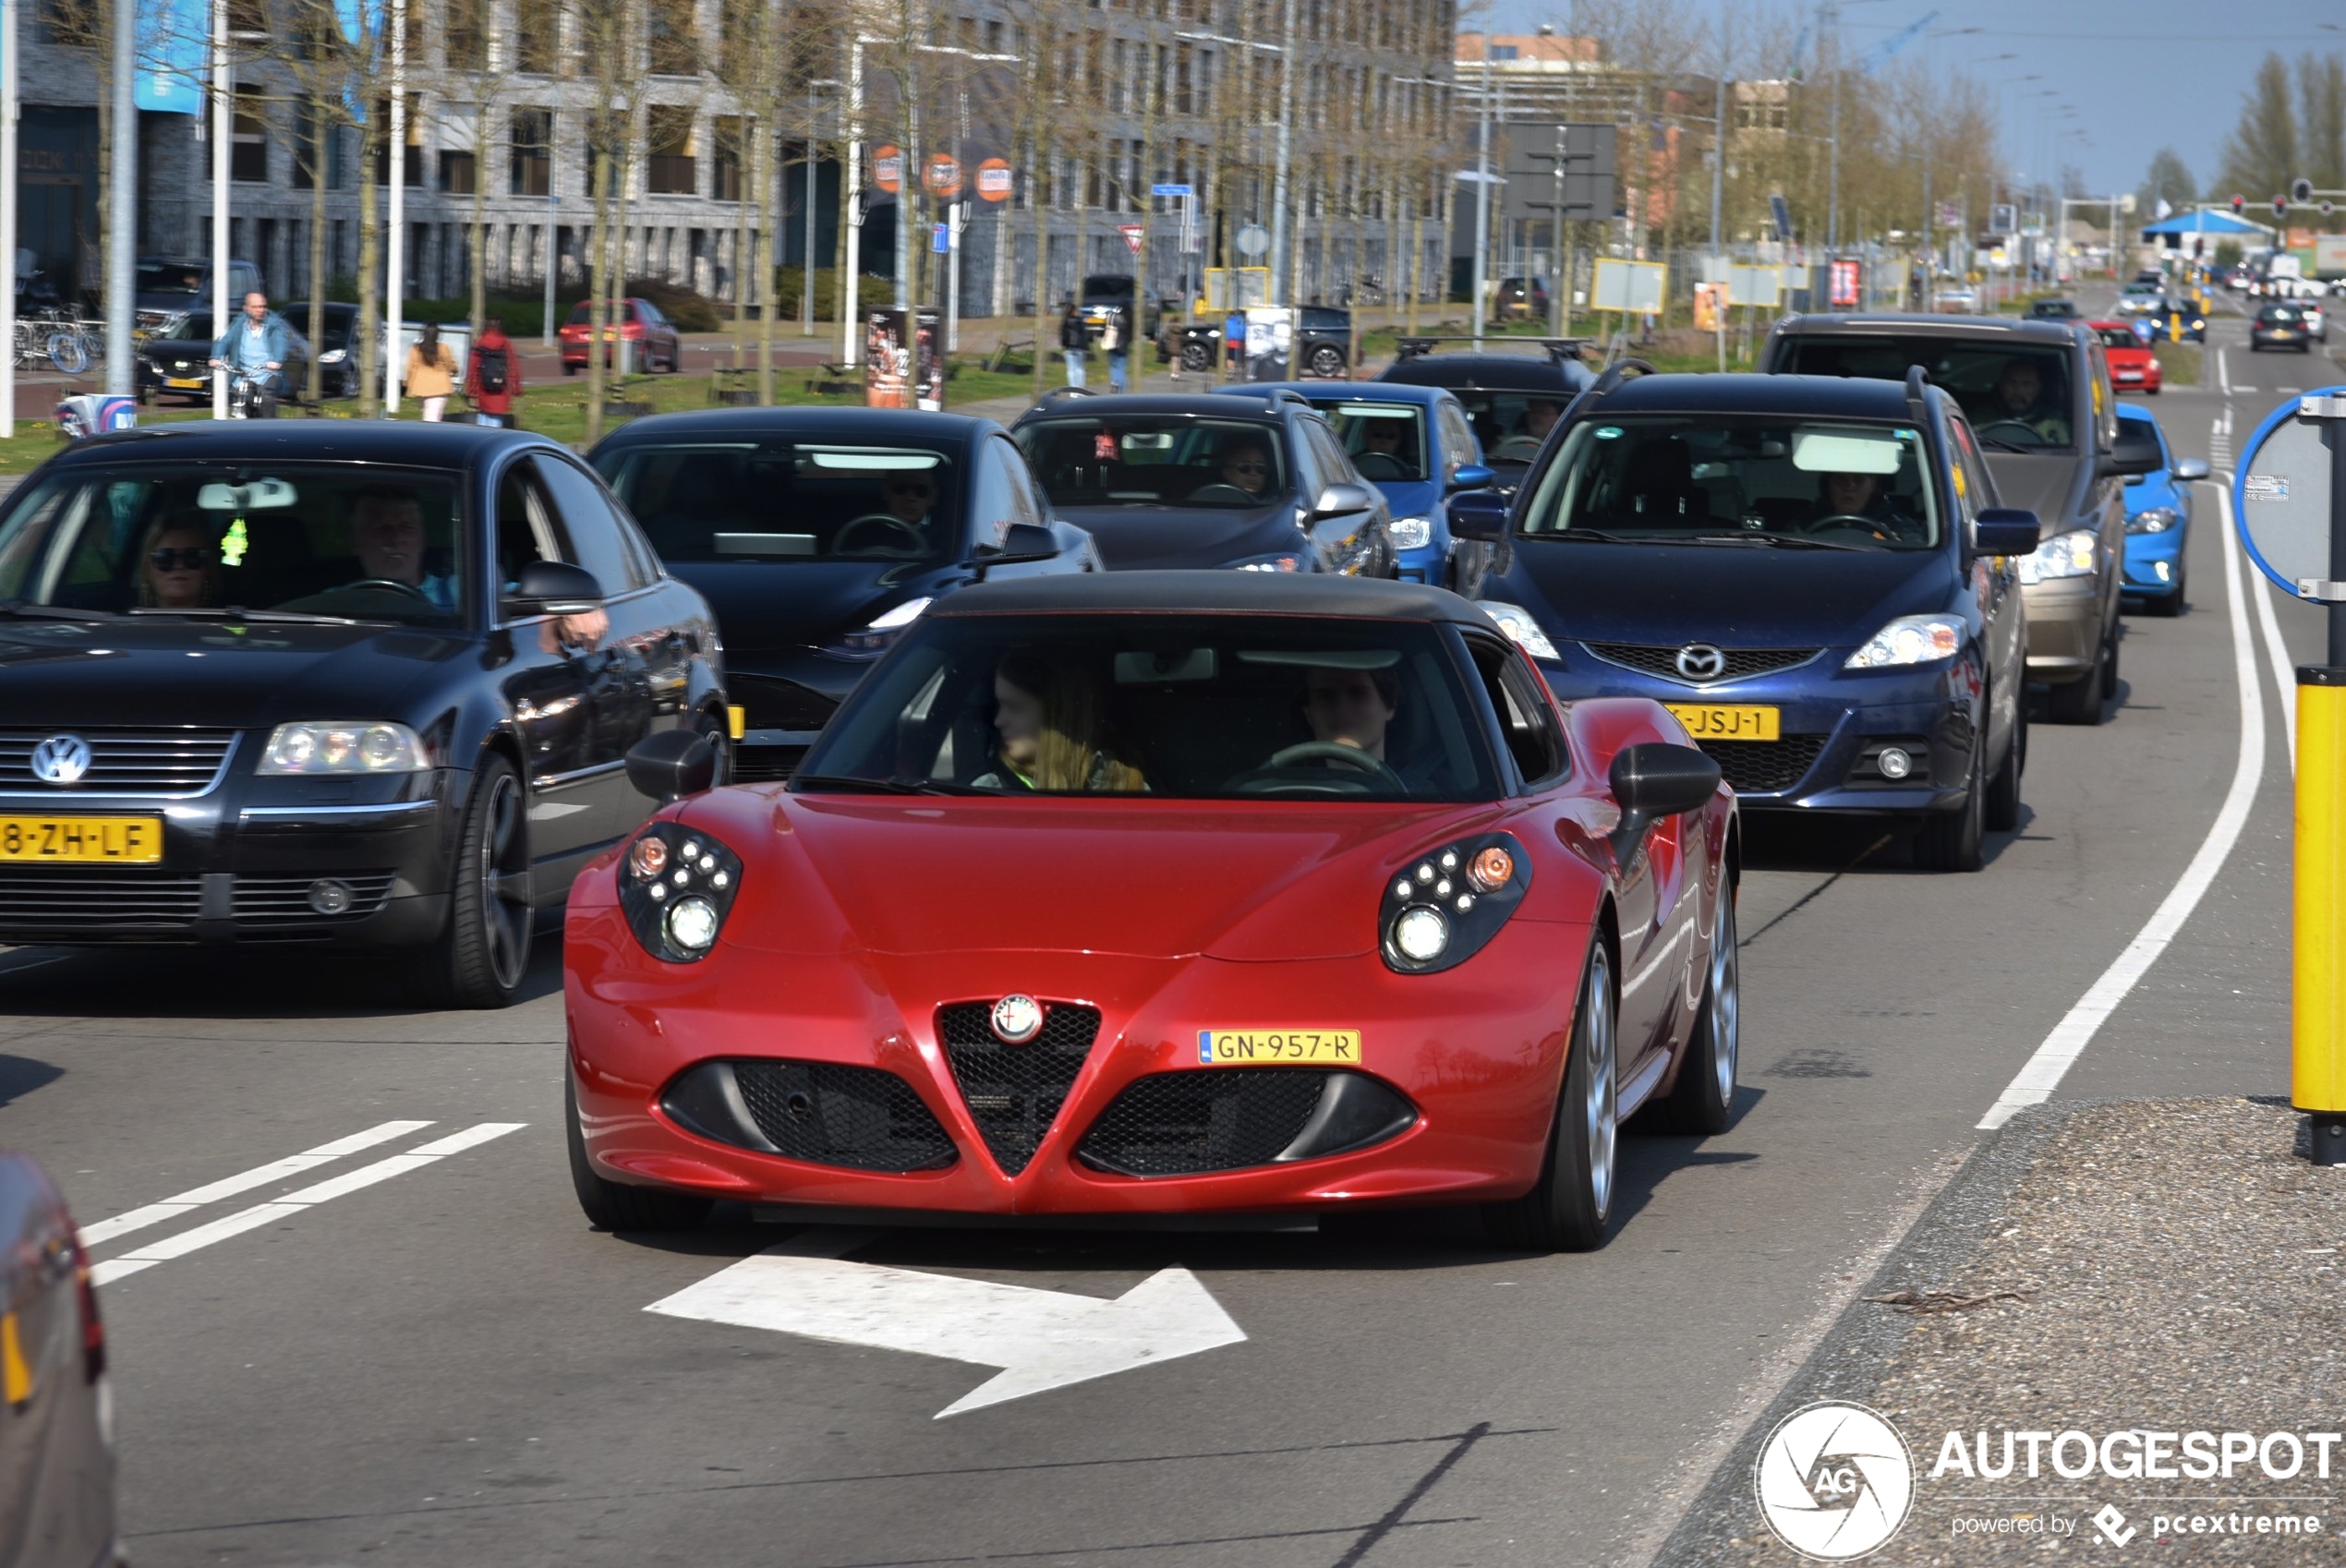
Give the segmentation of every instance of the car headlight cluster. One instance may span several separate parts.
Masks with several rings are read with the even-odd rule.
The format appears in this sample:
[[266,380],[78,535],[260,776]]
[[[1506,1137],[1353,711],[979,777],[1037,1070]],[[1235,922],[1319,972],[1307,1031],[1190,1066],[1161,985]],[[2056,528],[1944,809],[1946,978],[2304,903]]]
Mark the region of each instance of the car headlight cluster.
[[347,357],[347,351],[344,349],[328,349],[319,356],[320,364],[339,364],[345,362]]
[[1274,556],[1251,559],[1227,563],[1239,571],[1271,573],[1291,573],[1300,570],[1300,561],[1294,554],[1284,554]]
[[2021,558],[2018,563],[2020,580],[2026,585],[2046,580],[2094,575],[2098,566],[2098,542],[2097,534],[2088,528],[2062,533],[2043,542],[2034,553]]
[[257,770],[260,775],[304,776],[414,773],[431,766],[419,738],[406,725],[392,722],[296,722],[279,725],[271,735]]
[[1396,869],[1388,877],[1379,910],[1380,947],[1387,967],[1401,973],[1438,972],[1462,963],[1488,943],[1524,899],[1533,870],[1520,842],[1508,834],[1485,834],[1454,842]]
[[1527,610],[1518,606],[1500,601],[1480,600],[1478,605],[1510,640],[1518,645],[1533,658],[1557,662],[1561,657],[1554,645]]
[[840,640],[840,648],[851,653],[871,655],[885,651],[903,630],[913,624],[933,601],[930,597],[918,597],[895,606],[861,629],[844,633]]
[[1425,547],[1431,540],[1431,516],[1407,516],[1394,519],[1391,524],[1391,537],[1394,547],[1398,549],[1412,549]]
[[633,932],[648,953],[668,963],[691,963],[711,951],[739,888],[743,870],[739,857],[714,838],[672,820],[655,820],[629,845],[619,865],[620,902]]
[[1963,649],[1965,631],[1964,622],[1951,616],[1924,614],[1901,617],[1889,621],[1844,661],[1844,669],[1873,669],[1929,664],[1953,657]]
[[2128,515],[2125,530],[2130,534],[2150,534],[2167,532],[2179,525],[2178,510],[2171,507],[2152,507]]

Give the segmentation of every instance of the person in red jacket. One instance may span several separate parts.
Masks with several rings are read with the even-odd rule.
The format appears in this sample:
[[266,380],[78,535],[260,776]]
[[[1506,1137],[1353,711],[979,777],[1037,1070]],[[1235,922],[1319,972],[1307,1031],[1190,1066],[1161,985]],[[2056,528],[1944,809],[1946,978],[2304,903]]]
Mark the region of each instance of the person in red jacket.
[[469,352],[464,391],[483,423],[511,428],[516,426],[515,401],[523,392],[519,353],[504,332],[500,319],[491,316],[485,320],[482,332]]

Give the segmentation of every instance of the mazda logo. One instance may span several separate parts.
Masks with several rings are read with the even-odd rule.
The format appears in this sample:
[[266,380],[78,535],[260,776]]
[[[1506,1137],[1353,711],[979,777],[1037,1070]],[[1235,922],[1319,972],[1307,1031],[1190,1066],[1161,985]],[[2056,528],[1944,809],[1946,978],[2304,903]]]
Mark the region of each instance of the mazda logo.
[[91,766],[92,754],[87,742],[78,736],[70,734],[57,734],[42,741],[34,746],[30,758],[30,768],[36,778],[48,784],[61,786],[75,784],[82,779]]
[[1681,675],[1690,681],[1706,681],[1715,680],[1723,673],[1726,660],[1723,653],[1715,646],[1702,644],[1690,644],[1680,649],[1675,656],[1675,667]]

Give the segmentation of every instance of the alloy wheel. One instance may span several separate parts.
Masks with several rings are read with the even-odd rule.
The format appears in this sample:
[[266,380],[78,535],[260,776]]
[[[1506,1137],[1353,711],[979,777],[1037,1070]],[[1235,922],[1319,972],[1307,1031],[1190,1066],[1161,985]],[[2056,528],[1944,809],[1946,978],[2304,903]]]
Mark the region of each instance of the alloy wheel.
[[1721,887],[1721,906],[1711,958],[1711,989],[1713,1066],[1720,1104],[1732,1105],[1735,1089],[1739,1043],[1739,962],[1735,910],[1735,888],[1730,885]]
[[525,818],[519,780],[508,772],[491,780],[490,793],[480,805],[485,814],[478,880],[483,926],[492,972],[498,986],[509,990],[518,984],[527,958],[532,913],[529,898]]
[[1589,1193],[1598,1218],[1609,1214],[1611,1191],[1614,1184],[1617,1132],[1617,1106],[1615,1075],[1615,1021],[1612,997],[1609,958],[1601,943],[1592,956],[1587,1000],[1586,1038],[1587,1055],[1582,1110],[1589,1161]]

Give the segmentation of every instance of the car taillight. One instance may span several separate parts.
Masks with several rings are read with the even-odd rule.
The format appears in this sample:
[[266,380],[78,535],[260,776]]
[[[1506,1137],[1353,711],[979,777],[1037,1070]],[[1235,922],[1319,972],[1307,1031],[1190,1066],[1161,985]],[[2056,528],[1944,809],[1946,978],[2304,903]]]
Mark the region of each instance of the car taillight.
[[105,1334],[99,1309],[87,1252],[77,1229],[68,1229],[73,1255],[77,1299],[81,1322],[85,1381],[94,1383],[104,1372],[106,1366]]

